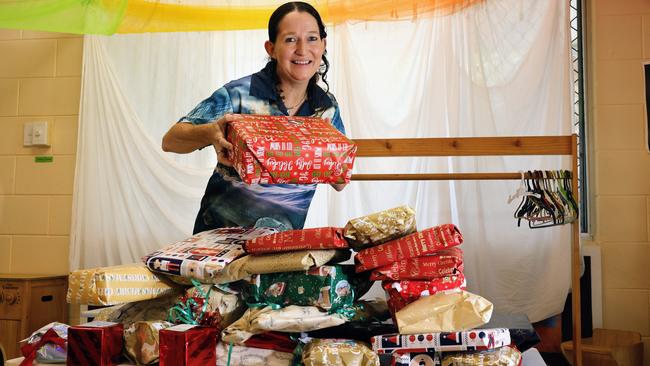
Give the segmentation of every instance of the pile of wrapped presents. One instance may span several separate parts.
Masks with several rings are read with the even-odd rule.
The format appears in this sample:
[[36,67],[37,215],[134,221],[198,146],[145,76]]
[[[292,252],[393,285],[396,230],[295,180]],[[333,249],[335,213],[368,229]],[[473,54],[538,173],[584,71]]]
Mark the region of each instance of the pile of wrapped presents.
[[[104,306],[91,323],[75,326],[53,323],[35,332],[22,347],[26,364],[66,362],[70,365],[154,364],[175,365],[520,365],[521,354],[508,328],[486,328],[493,311],[492,303],[480,296],[465,291],[466,281],[463,271],[462,233],[450,223],[417,231],[414,211],[406,205],[350,220],[343,228],[324,227],[280,232],[271,228],[225,228],[206,231],[148,254],[137,264],[80,270],[70,273],[67,299],[70,304]],[[376,281],[380,281],[385,297],[361,299]]]
[[[418,229],[413,208],[401,206],[349,220],[344,227],[325,227],[283,231],[267,227],[230,227],[205,231],[145,255],[140,263],[75,271],[69,274],[68,303],[102,307],[90,323],[72,326],[53,322],[34,333],[22,345],[25,366],[35,362],[75,365],[158,364],[162,366],[205,365],[279,366],[356,365],[493,365],[516,366],[521,363],[521,347],[526,344],[506,327],[492,326],[493,305],[481,296],[466,291],[461,232],[453,223]],[[356,147],[326,121],[284,117],[245,117],[229,126],[229,138],[235,148],[234,166],[245,183],[349,183]]]

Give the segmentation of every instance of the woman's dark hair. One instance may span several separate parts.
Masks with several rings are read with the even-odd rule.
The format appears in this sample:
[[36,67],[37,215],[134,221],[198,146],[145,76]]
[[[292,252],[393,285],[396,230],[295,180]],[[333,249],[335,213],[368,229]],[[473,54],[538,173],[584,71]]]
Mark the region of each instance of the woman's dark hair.
[[[318,25],[320,38],[324,40],[327,36],[324,24],[320,15],[314,7],[306,2],[295,1],[283,4],[274,11],[269,19],[268,30],[269,41],[275,43],[277,39],[279,28],[279,24],[286,15],[294,11],[305,12],[313,16],[316,20]],[[326,75],[329,69],[329,63],[326,57],[326,49],[322,56],[322,63],[317,73],[310,79],[309,84],[310,87],[318,82],[320,77],[327,86],[327,91],[329,91],[329,85],[326,79]],[[273,70],[274,77],[277,77],[276,73],[277,61],[271,58],[270,62]],[[310,95],[308,95],[311,104],[312,100]]]

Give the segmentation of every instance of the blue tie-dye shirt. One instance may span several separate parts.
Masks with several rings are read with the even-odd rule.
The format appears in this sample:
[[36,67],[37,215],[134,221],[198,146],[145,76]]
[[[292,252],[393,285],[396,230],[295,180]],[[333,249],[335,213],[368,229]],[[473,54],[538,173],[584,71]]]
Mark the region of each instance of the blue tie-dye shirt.
[[[215,228],[237,226],[276,226],[282,229],[299,229],[303,227],[307,213],[317,185],[273,184],[256,184],[248,185],[242,182],[234,169],[218,164],[208,183],[194,227],[194,233]],[[271,66],[267,66],[259,72],[228,83],[199,104],[179,121],[197,124],[203,124],[219,118],[228,113],[272,115],[289,115],[277,91]],[[340,132],[345,133],[338,106],[333,95],[314,85],[308,88],[308,100],[301,106],[296,115],[329,118]]]

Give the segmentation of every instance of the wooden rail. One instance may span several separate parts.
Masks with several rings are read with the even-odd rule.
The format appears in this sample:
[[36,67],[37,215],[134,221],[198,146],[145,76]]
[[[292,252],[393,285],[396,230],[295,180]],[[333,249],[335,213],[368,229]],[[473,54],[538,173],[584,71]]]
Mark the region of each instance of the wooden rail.
[[[353,141],[358,145],[357,157],[389,157],[478,156],[533,155],[570,155],[572,159],[572,184],[573,192],[578,192],[577,141],[577,135],[567,136],[539,136],[493,137],[437,138],[372,139],[357,139]],[[572,224],[571,263],[572,295],[573,366],[582,366],[581,318],[580,297],[581,299],[580,280],[581,263],[579,239],[579,220],[575,220]],[[491,172],[489,173],[450,173],[388,174],[354,174],[351,180],[358,181],[383,180],[498,180],[521,179],[521,173],[501,172]],[[577,202],[580,197],[575,197]]]

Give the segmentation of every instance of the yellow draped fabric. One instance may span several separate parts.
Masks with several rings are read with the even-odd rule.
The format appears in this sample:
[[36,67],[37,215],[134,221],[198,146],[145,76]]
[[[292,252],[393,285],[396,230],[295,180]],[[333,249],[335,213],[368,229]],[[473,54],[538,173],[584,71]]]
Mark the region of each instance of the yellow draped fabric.
[[[129,0],[123,20],[117,29],[117,33],[168,32],[257,29],[266,28],[269,17],[275,8],[284,1],[268,1],[264,4],[252,6],[229,6],[174,4],[148,0]],[[348,21],[411,19],[438,14],[449,14],[475,4],[484,2],[484,0],[321,0],[309,2],[318,9],[327,24],[336,24]]]

